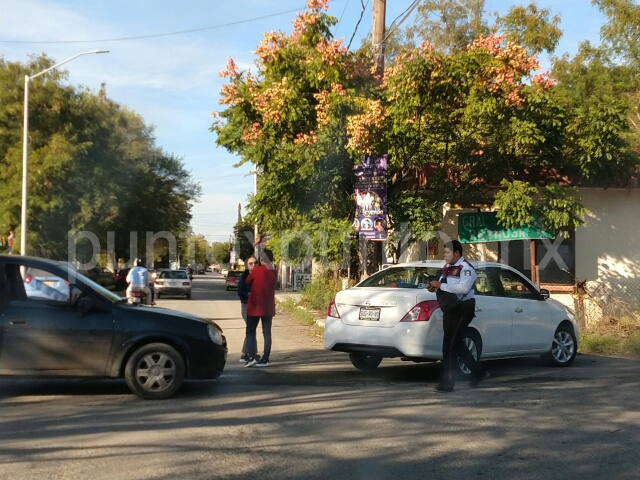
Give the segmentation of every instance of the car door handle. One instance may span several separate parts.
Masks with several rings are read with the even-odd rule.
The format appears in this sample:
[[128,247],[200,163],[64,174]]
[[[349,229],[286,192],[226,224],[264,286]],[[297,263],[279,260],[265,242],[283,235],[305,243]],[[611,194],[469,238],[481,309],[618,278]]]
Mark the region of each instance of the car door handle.
[[521,308],[516,308],[515,311],[517,313],[522,313],[525,311]]
[[475,312],[481,312],[484,311],[480,308],[475,308]]
[[26,320],[15,320],[8,323],[11,325],[26,325]]

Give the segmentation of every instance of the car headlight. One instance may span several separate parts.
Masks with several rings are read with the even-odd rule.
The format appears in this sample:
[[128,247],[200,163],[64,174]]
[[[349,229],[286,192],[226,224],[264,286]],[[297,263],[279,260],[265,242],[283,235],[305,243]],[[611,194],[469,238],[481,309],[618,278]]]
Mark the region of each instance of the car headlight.
[[207,332],[211,341],[217,345],[222,346],[223,344],[223,339],[221,333],[218,328],[217,328],[213,325],[209,324],[208,326],[207,324]]

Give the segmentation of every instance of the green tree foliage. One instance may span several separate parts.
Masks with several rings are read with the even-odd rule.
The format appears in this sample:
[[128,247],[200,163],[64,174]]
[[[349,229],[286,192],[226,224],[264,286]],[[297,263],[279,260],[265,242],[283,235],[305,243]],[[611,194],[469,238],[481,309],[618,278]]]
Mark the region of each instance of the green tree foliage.
[[[328,1],[310,0],[308,9],[294,20],[294,31],[289,35],[279,32],[267,32],[256,52],[257,72],[240,72],[231,59],[222,75],[230,82],[222,88],[222,103],[225,107],[212,127],[219,145],[240,156],[240,163],[252,162],[259,171],[258,192],[250,201],[251,218],[260,225],[261,231],[274,233],[274,242],[287,231],[303,231],[320,242],[319,225],[327,226],[330,232],[339,232],[353,210],[353,159],[346,149],[346,125],[348,113],[355,111],[364,91],[373,87],[369,60],[360,53],[347,52],[341,41],[332,40],[330,29],[338,20],[323,12]],[[341,244],[342,234],[330,241],[331,245]],[[324,248],[318,243],[313,250],[319,252]]]
[[562,32],[559,26],[560,22],[560,15],[552,16],[551,9],[540,9],[534,1],[525,7],[518,5],[511,7],[505,17],[498,17],[494,28],[505,33],[508,40],[528,48],[530,53],[537,54],[542,52],[553,53],[562,37]]
[[407,29],[408,37],[416,43],[427,41],[434,45],[437,50],[444,52],[450,52],[464,48],[479,36],[488,34],[489,28],[484,16],[485,0],[426,0],[421,2],[417,9],[417,16],[414,24]]
[[[32,81],[30,88],[30,100],[28,202],[29,233],[27,241],[30,253],[52,258],[67,259],[68,232],[88,231],[97,235],[104,251],[107,247],[107,232],[115,231],[116,258],[129,258],[145,253],[146,231],[168,231],[176,235],[185,230],[191,218],[190,210],[200,191],[199,186],[194,184],[180,159],[164,152],[155,145],[152,129],[145,125],[141,117],[116,103],[85,90],[65,85],[66,72],[53,71]],[[7,230],[13,228],[19,236],[21,199],[23,91],[25,74],[43,70],[54,64],[48,57],[40,56],[25,64],[0,60],[0,206],[0,228]],[[139,232],[138,252],[129,253],[130,232]]]
[[229,242],[214,242],[211,247],[212,251],[212,254],[214,261],[220,264],[228,264],[230,260],[230,247]]

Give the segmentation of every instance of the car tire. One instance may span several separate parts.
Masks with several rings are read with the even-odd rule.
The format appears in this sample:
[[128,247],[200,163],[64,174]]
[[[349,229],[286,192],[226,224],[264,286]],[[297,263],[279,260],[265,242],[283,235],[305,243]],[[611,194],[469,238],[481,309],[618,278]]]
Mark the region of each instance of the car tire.
[[228,291],[231,289],[229,287],[225,287],[225,290]]
[[[172,347],[163,343],[151,343],[141,347],[133,353],[126,364],[125,373],[125,380],[130,390],[141,398],[156,400],[168,398],[175,394],[183,384],[186,372],[184,358]],[[156,374],[151,377],[151,373]]]
[[[471,328],[467,328],[462,335],[462,340],[463,342],[471,352],[475,359],[477,360],[481,357],[482,349],[482,341],[480,336],[477,331]],[[458,360],[458,370],[464,379],[468,379],[472,378],[472,373],[459,358]]]
[[383,359],[383,357],[379,355],[371,355],[364,353],[358,352],[354,352],[349,354],[349,358],[354,367],[362,371],[372,371],[376,369],[380,364]]
[[559,367],[566,367],[572,364],[577,354],[577,341],[574,330],[571,326],[564,324],[558,327],[554,335],[550,351],[541,356],[544,362],[552,366]]
[[190,293],[186,295],[186,299],[189,300],[191,300],[192,296],[191,297],[191,293]]

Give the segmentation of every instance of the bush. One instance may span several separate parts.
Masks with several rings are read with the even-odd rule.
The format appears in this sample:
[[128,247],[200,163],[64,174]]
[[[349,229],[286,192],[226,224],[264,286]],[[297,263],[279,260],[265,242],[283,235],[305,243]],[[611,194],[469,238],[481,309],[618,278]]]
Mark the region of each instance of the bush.
[[312,281],[303,288],[302,293],[302,299],[301,304],[311,310],[326,310],[330,302],[342,288],[341,281],[337,281],[333,278],[329,278],[325,276],[315,276]]
[[580,353],[603,355],[640,355],[640,332],[635,332],[627,336],[618,335],[614,335],[610,333],[601,333],[600,332],[586,332],[581,335],[580,344]]

